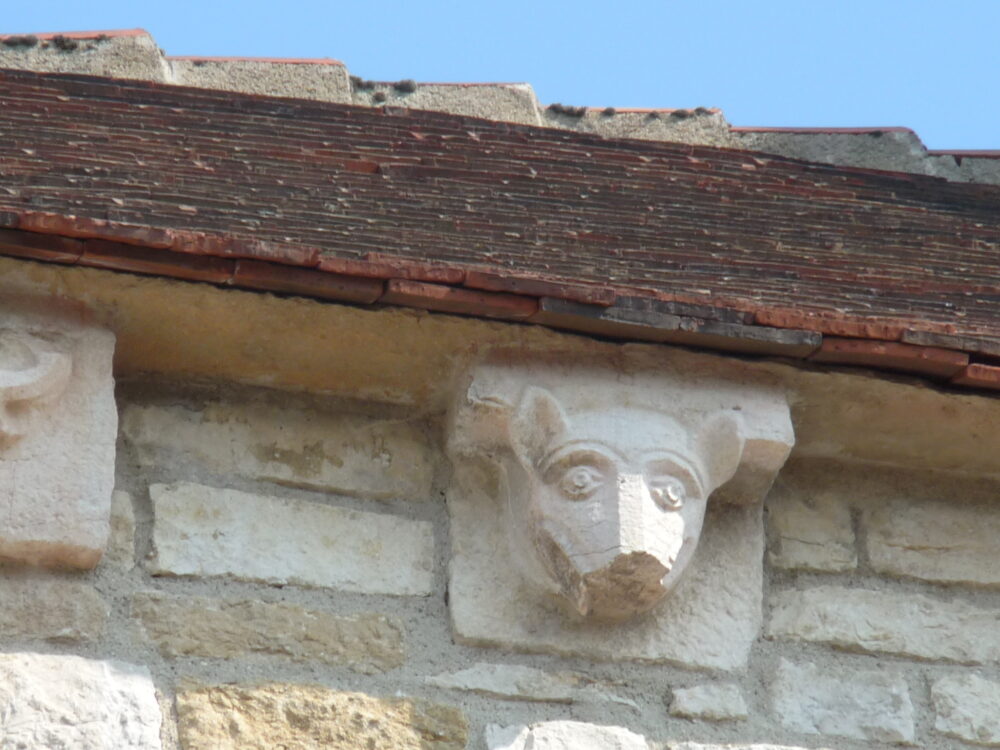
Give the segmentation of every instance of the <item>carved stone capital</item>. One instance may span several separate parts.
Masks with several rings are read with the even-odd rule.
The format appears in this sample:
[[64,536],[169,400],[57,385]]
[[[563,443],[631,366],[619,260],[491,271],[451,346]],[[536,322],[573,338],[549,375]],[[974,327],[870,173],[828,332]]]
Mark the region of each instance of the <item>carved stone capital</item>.
[[529,584],[556,597],[576,619],[624,622],[652,609],[678,585],[692,559],[701,537],[707,503],[753,504],[763,498],[795,441],[784,393],[766,383],[727,378],[725,373],[625,372],[609,363],[528,361],[507,357],[478,365],[465,380],[451,412],[448,448],[455,466],[474,463],[486,467],[485,476],[495,476],[495,501],[501,506],[507,546],[506,556]]
[[111,367],[114,338],[109,332],[82,322],[79,315],[44,300],[0,298],[0,559],[32,564],[88,568],[98,563],[107,539],[114,468],[117,423]]

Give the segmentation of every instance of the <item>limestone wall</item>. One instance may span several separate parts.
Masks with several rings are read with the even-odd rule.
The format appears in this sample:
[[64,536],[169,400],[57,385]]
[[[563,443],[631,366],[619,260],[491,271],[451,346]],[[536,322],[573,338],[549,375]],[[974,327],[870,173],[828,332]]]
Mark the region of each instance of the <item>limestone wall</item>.
[[[867,747],[1000,745],[1000,594],[998,486],[990,479],[793,455],[760,509],[710,507],[699,565],[721,568],[706,591],[713,615],[673,648],[656,649],[611,625],[588,640],[542,638],[527,606],[488,585],[449,597],[449,559],[469,541],[455,536],[446,496],[453,470],[444,456],[442,419],[397,407],[250,388],[132,378],[117,385],[119,431],[110,543],[94,571],[76,572],[6,565],[0,578],[0,732],[4,747],[129,748],[562,748]],[[494,613],[504,637],[473,638],[451,622],[459,606]],[[476,536],[475,524],[465,517],[462,534]],[[495,566],[510,565],[497,548]]]

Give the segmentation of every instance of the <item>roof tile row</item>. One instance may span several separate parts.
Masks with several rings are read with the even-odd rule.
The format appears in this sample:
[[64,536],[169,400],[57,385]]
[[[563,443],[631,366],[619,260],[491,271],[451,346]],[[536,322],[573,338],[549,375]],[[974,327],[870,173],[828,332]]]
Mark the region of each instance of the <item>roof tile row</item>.
[[401,278],[379,279],[290,266],[264,261],[183,254],[164,249],[97,239],[81,239],[0,228],[0,255],[144,274],[363,305],[382,304],[421,308],[432,311],[524,322],[608,338],[649,341],[750,354],[805,359],[818,363],[858,366],[909,373],[974,388],[1000,390],[1000,367],[970,361],[968,353],[938,347],[826,336],[816,332],[732,322],[742,314],[731,310],[659,301],[651,298],[622,297],[614,305],[588,304],[553,297],[490,292]]
[[[0,170],[6,194],[0,215],[0,253],[364,304],[399,304],[548,325],[598,335],[882,367],[991,388],[992,365],[967,358],[1000,350],[996,260],[1000,247],[1000,190],[915,176],[846,169],[727,149],[630,141],[397,108],[380,110],[80,77],[1,71]],[[845,337],[872,341],[837,343]]]

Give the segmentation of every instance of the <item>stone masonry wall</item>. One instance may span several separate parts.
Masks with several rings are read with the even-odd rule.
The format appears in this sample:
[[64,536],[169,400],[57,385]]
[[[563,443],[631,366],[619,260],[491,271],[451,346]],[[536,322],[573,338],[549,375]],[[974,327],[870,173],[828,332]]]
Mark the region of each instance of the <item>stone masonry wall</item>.
[[[851,748],[1000,746],[1000,595],[998,486],[982,479],[793,456],[764,504],[764,552],[742,564],[763,566],[762,588],[763,617],[746,659],[709,666],[696,647],[660,660],[620,658],[613,636],[595,654],[563,655],[534,641],[508,647],[472,644],[452,633],[447,575],[452,543],[445,493],[452,469],[443,455],[443,427],[437,418],[417,417],[395,408],[253,389],[128,381],[118,385],[119,436],[111,540],[103,561],[91,573],[4,566],[0,580],[0,746],[15,748],[522,748],[671,748],[766,747]],[[735,511],[715,508],[706,522],[724,529]],[[731,588],[718,587],[718,612],[730,609]],[[716,555],[708,541],[698,554]]]

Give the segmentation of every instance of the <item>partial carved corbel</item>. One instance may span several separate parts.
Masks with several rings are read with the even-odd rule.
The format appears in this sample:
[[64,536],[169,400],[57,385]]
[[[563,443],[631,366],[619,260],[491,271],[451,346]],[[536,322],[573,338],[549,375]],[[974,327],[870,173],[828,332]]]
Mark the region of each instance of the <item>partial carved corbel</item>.
[[55,567],[91,568],[99,561],[108,537],[117,430],[112,363],[114,337],[110,332],[87,322],[85,312],[58,299],[0,295],[0,560]]
[[72,364],[70,356],[64,353],[50,350],[38,338],[22,333],[7,332],[0,334],[0,447],[9,446],[24,436],[27,427],[26,422],[32,408],[54,401],[64,390],[71,374]]
[[750,503],[760,501],[783,464],[794,441],[787,403],[781,391],[764,383],[729,382],[722,373],[714,377],[654,373],[625,375],[609,365],[512,361],[509,357],[480,365],[470,375],[451,412],[449,450],[454,463],[484,461],[493,466],[499,478],[496,501],[502,504],[509,556],[527,582],[552,594],[578,617],[602,621],[624,621],[656,607],[680,581],[699,543],[707,502]]

